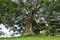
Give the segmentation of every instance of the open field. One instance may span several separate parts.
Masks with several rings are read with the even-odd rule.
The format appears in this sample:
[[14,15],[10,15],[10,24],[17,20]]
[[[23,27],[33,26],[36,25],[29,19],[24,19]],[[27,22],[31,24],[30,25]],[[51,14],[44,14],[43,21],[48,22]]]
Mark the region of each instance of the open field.
[[50,36],[43,36],[37,35],[39,36],[35,35],[33,36],[23,36],[15,38],[0,38],[0,40],[60,40],[60,37],[54,36],[56,37]]

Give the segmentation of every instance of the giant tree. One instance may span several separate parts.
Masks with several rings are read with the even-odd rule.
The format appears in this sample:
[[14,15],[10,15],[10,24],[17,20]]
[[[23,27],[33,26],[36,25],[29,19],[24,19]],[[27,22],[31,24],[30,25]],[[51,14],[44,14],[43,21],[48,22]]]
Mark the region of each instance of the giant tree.
[[[25,34],[34,34],[34,32],[33,31],[32,28],[33,26],[35,26],[39,24],[39,26],[42,26],[42,24],[43,24],[47,22],[48,24],[51,25],[50,19],[54,18],[55,17],[54,12],[56,12],[56,9],[59,9],[57,7],[60,7],[59,4],[56,0],[17,0],[17,1],[5,0],[4,2],[3,0],[0,0],[0,5],[1,5],[0,12],[1,13],[0,16],[2,15],[2,17],[0,17],[3,21],[6,20],[6,21],[8,24],[14,25],[15,22],[14,21],[17,20],[16,22],[18,21],[19,22],[22,23],[23,26],[23,22],[25,27]],[[44,17],[46,20],[43,19]],[[34,23],[37,23],[37,24],[34,24]],[[43,19],[42,21],[40,20]],[[39,27],[42,28],[42,27]],[[2,18],[2,17],[4,17]],[[57,5],[58,4],[58,5]],[[5,14],[4,13],[5,13]],[[3,14],[3,15],[2,15]],[[42,17],[42,18],[41,18]],[[21,25],[20,25],[21,26]]]

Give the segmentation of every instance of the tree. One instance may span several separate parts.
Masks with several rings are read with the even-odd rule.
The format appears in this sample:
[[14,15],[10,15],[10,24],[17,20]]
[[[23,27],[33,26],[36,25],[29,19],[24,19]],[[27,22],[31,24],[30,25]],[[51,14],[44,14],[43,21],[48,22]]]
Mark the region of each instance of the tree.
[[[9,26],[13,25],[15,20],[14,20],[19,13],[18,11],[21,11],[17,9],[20,7],[15,3],[10,0],[0,0],[0,19],[5,23],[9,24]],[[16,15],[16,13],[17,13],[17,14]]]
[[[28,34],[34,34],[32,29],[33,25],[32,26],[34,19],[34,14],[36,14],[40,15],[40,13],[43,13],[44,15],[48,13],[49,15],[47,17],[50,17],[51,12],[50,14],[50,12],[54,10],[55,6],[55,1],[54,0],[48,1],[50,0],[26,0],[24,3],[24,0],[19,0],[20,6],[22,3],[22,8],[23,6],[26,11],[27,9],[28,14],[28,18],[26,23],[25,24],[25,29],[26,27],[25,33]],[[42,11],[42,12],[40,11],[41,9]],[[40,17],[39,15],[38,19]],[[47,18],[49,19],[51,18]],[[53,7],[53,8],[52,9],[52,7]],[[42,9],[43,9],[44,10],[42,10]]]
[[[21,26],[24,24],[25,27],[25,34],[34,34],[32,27],[35,26],[39,24],[40,27],[40,29],[42,28],[41,26],[43,26],[45,24],[46,21],[49,25],[51,25],[51,21],[50,20],[52,19],[55,18],[56,15],[54,14],[54,12],[58,12],[58,11],[60,12],[59,9],[60,8],[60,5],[59,5],[60,3],[58,2],[59,0],[58,1],[55,1],[55,0],[25,0],[25,1],[24,0],[17,0],[17,2],[11,1],[11,0],[5,0],[4,2],[3,0],[0,0],[0,5],[1,5],[0,13],[1,13],[0,16],[2,16],[2,17],[0,17],[0,19],[7,23],[7,24],[9,24],[9,25],[14,25],[17,22],[17,24],[18,24]],[[35,25],[34,23],[38,23]],[[19,24],[21,23],[22,25]],[[18,23],[19,21],[20,23]],[[57,8],[57,7],[59,7]],[[6,13],[4,14],[4,13]],[[41,18],[41,17],[43,17]],[[36,21],[34,22],[34,21]],[[37,22],[37,21],[39,21]],[[43,18],[44,18],[44,19]],[[42,20],[43,19],[43,20]],[[41,20],[42,20],[42,21]],[[34,24],[34,25],[33,24]],[[40,25],[41,24],[41,25]]]

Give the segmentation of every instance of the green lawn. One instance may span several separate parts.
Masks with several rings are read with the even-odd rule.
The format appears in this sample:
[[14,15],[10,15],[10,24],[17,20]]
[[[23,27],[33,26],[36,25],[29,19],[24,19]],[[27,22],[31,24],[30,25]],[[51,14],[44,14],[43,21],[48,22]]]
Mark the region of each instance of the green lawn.
[[44,36],[42,36],[38,35],[40,36],[35,35],[33,36],[23,36],[15,38],[0,38],[0,40],[60,40],[60,37],[55,37],[57,36],[54,37],[50,36],[52,37]]

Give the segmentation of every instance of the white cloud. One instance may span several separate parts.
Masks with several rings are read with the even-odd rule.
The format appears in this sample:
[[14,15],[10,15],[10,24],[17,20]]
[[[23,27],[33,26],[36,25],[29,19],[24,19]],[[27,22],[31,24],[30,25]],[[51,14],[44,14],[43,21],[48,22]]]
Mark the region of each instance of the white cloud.
[[[17,37],[22,35],[20,34],[15,34],[14,34],[13,29],[12,31],[11,29],[10,33],[9,31],[10,29],[11,28],[7,29],[4,24],[1,23],[0,26],[1,30],[0,28],[0,31],[4,33],[4,35],[3,33],[0,37],[0,38],[4,37],[2,38],[13,37]],[[12,35],[13,35],[13,33],[14,35],[15,36],[10,36]],[[16,24],[16,26],[17,26],[17,25]]]

